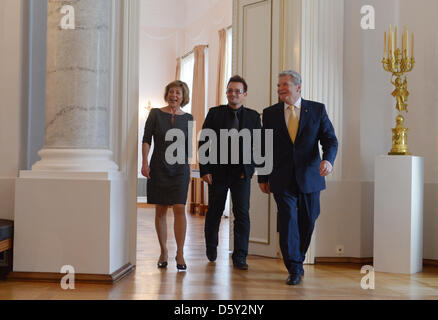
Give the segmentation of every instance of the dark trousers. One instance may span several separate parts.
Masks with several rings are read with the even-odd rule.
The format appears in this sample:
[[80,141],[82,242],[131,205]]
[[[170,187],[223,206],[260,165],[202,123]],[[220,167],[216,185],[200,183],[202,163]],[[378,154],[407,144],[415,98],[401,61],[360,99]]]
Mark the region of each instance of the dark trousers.
[[218,247],[218,235],[221,219],[225,206],[228,190],[231,190],[232,208],[234,216],[234,242],[233,261],[245,260],[248,253],[248,246],[250,230],[249,208],[250,206],[250,193],[251,179],[238,179],[215,180],[214,178],[212,185],[209,185],[209,206],[205,220],[205,235],[206,247]]
[[296,193],[290,189],[280,193],[274,194],[278,209],[280,241],[280,246],[283,257],[284,263],[290,273],[301,273],[303,270],[303,263],[310,243],[316,220],[320,212],[320,192],[310,193],[311,194]]

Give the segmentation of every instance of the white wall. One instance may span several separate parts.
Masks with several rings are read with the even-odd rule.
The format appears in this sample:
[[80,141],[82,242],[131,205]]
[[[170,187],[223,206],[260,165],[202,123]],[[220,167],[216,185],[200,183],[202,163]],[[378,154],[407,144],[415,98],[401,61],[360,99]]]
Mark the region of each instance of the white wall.
[[226,6],[226,2],[232,2],[232,0],[183,0],[185,7],[185,12],[186,26],[201,19],[205,20],[206,16],[212,14],[212,10],[210,10],[218,5],[222,6]]
[[185,0],[190,6],[186,12],[187,25],[185,29],[185,40],[180,52],[180,56],[193,49],[195,45],[204,44],[208,44],[208,87],[207,104],[208,108],[214,107],[216,103],[216,88],[218,72],[218,62],[219,40],[218,30],[232,26],[232,0],[210,0],[206,1],[192,0]]
[[176,65],[176,59],[178,52],[178,44],[182,35],[182,31],[178,29],[147,27],[142,27],[140,34],[140,103],[141,107],[146,107],[149,99],[153,107],[161,107],[165,106],[164,96],[164,89],[167,84],[175,79]]
[[[408,104],[407,126],[409,130],[409,147],[412,154],[425,157],[424,239],[424,259],[438,259],[438,168],[436,161],[438,154],[438,128],[435,124],[438,119],[438,111],[436,107],[438,82],[434,76],[438,71],[438,37],[436,32],[438,3],[432,0],[424,0],[417,2],[406,0],[368,1],[345,1],[344,52],[344,121],[342,175],[341,181],[331,181],[322,196],[322,211],[316,227],[316,257],[336,256],[335,249],[337,245],[344,245],[345,249],[344,257],[369,257],[373,256],[374,160],[377,155],[386,154],[391,148],[391,130],[394,126],[396,113],[394,100],[391,95],[394,86],[390,83],[390,74],[383,70],[381,62],[383,54],[383,34],[391,24],[397,24],[400,30],[405,23],[409,30],[415,32],[415,50],[417,62],[412,72],[408,75],[408,89],[410,93]],[[376,12],[376,30],[364,30],[360,29],[361,5],[374,5]]]
[[186,7],[184,1],[178,0],[140,0],[141,14],[140,19],[141,27],[169,28],[173,28],[177,29],[183,27],[185,23],[186,19],[185,10]]
[[0,112],[0,206],[0,218],[7,219],[13,219],[14,213],[14,197],[15,179],[18,175],[18,170],[24,166],[24,158],[23,142],[26,132],[26,127],[22,125],[25,120],[22,110],[21,80],[21,51],[22,45],[21,41],[22,23],[22,2],[15,0],[1,0],[0,5]]

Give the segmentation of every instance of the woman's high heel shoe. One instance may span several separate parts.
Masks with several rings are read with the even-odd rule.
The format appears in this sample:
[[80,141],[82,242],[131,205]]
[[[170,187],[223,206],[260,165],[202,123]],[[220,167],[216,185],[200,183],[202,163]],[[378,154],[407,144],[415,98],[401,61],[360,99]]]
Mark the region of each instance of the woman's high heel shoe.
[[158,262],[157,264],[157,267],[161,269],[164,268],[166,268],[168,264],[168,262],[166,261],[162,262]]
[[[178,264],[178,262],[176,266],[178,270],[179,271],[183,271],[187,270],[187,265],[185,264]],[[177,261],[176,257],[175,260]]]

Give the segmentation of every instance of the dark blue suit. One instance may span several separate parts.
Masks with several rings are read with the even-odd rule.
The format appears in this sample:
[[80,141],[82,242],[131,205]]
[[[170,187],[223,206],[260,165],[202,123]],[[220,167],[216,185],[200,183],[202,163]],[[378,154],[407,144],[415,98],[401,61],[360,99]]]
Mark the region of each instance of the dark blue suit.
[[338,144],[333,127],[323,104],[302,99],[300,118],[298,131],[294,144],[290,138],[285,120],[283,102],[267,108],[263,111],[263,129],[273,129],[273,170],[270,175],[258,176],[259,183],[268,182],[277,204],[279,216],[280,245],[286,267],[290,273],[299,273],[303,271],[302,265],[310,242],[315,222],[320,212],[319,197],[320,191],[326,188],[325,178],[320,176],[319,170],[321,159],[318,143],[322,144],[323,160],[327,160],[333,165],[337,152]]

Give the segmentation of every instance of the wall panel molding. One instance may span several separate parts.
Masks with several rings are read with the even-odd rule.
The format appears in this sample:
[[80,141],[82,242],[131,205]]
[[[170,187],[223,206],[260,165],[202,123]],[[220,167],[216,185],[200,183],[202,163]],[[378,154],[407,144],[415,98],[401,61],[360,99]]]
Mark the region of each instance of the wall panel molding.
[[343,66],[344,62],[343,57],[344,45],[343,41],[344,31],[344,0],[304,0],[302,3],[302,46],[301,55],[303,58],[301,62],[301,72],[303,80],[303,91],[302,95],[306,99],[317,101],[325,104],[329,117],[332,122],[339,141],[339,147],[333,173],[327,180],[340,180],[342,177],[342,154],[343,114]]

